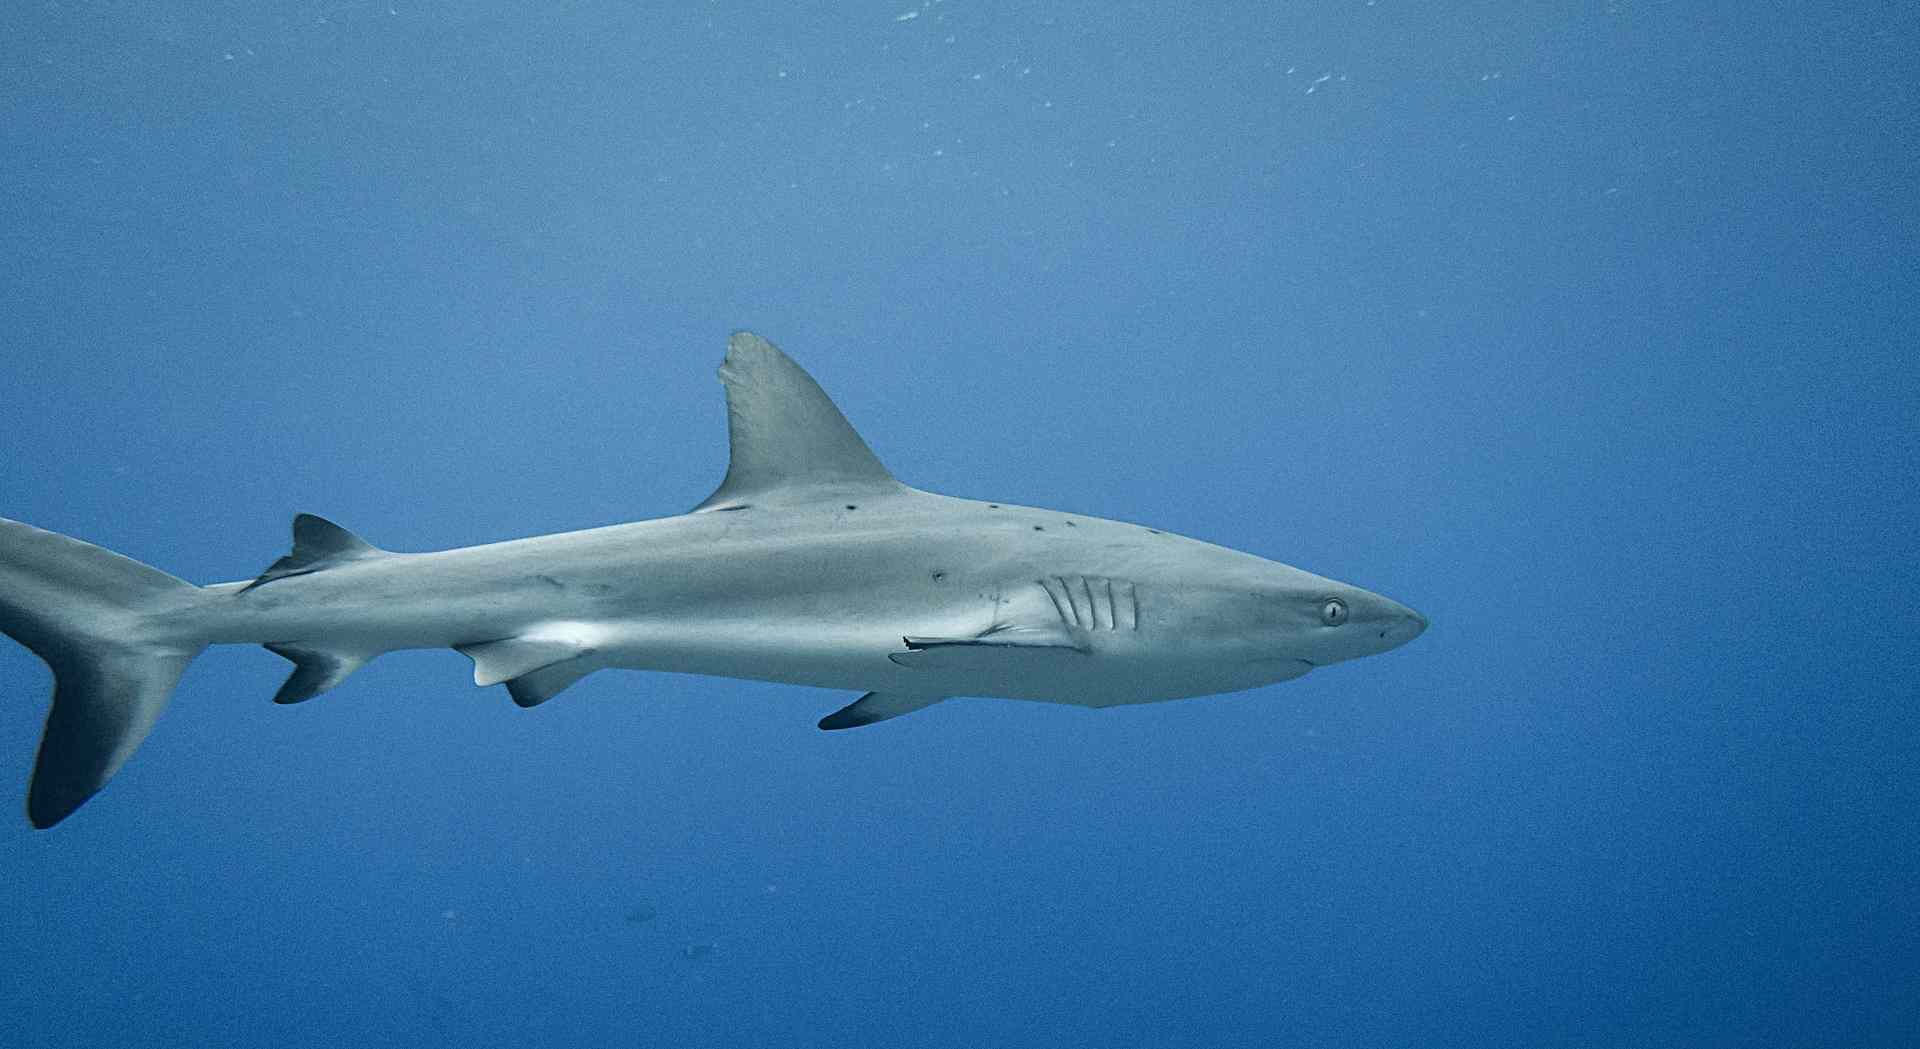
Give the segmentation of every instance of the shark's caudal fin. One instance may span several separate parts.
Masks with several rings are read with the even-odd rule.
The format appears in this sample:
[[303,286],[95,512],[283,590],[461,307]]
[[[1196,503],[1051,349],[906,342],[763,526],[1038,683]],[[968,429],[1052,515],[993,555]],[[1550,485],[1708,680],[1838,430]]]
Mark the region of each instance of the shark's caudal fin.
[[106,784],[149,733],[184,668],[205,645],[173,636],[161,624],[173,613],[191,608],[202,592],[189,583],[94,545],[0,518],[0,630],[29,648],[53,670],[55,687],[28,793],[28,816],[34,828],[47,828],[61,821]]
[[893,492],[902,488],[810,375],[768,341],[747,331],[733,333],[719,374],[727,397],[731,463],[721,487],[695,511],[743,509],[757,502],[781,502],[813,495]]

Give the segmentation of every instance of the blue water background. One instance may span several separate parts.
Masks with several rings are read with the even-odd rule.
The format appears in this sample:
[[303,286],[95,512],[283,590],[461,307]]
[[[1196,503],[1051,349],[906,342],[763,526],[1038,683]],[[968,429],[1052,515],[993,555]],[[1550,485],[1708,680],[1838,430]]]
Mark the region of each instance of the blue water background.
[[[0,1045],[25,1046],[1896,1046],[1920,1044],[1915,556],[1920,23],[1911,4],[1577,2],[469,4],[20,3],[0,12],[0,514],[86,538],[200,583],[250,577],[283,553],[293,512],[321,512],[392,550],[436,549],[682,512],[708,494],[727,462],[717,365],[727,331],[751,326],[811,368],[888,465],[915,487],[1151,523],[1373,588],[1426,612],[1434,627],[1407,648],[1248,694],[1107,711],[966,699],[855,733],[813,729],[848,694],[711,679],[605,671],[534,712],[518,710],[452,651],[390,654],[309,705],[269,704],[287,665],[260,649],[216,649],[193,665],[152,738],[106,791],[53,832],[0,821]],[[29,652],[0,645],[0,799],[23,795],[49,678]]]

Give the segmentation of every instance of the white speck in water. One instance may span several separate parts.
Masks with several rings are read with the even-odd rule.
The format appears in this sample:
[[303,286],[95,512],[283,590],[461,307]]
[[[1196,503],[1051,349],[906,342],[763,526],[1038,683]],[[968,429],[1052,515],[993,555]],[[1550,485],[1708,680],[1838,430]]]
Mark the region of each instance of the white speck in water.
[[895,17],[894,21],[899,22],[905,22],[917,19],[920,15],[920,10],[909,10]]

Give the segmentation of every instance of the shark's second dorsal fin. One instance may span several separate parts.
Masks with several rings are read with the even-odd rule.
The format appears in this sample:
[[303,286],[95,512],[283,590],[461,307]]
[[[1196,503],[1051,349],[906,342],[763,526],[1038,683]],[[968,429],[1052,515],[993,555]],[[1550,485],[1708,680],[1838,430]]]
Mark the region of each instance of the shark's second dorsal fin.
[[802,369],[767,340],[743,330],[732,335],[719,374],[726,393],[731,451],[729,470],[719,489],[694,510],[728,509],[792,493],[890,491],[900,487],[816,382]]
[[316,515],[303,513],[296,515],[293,524],[293,549],[289,554],[277,560],[243,589],[242,593],[278,579],[307,574],[344,563],[388,555],[384,551],[368,543],[350,531]]

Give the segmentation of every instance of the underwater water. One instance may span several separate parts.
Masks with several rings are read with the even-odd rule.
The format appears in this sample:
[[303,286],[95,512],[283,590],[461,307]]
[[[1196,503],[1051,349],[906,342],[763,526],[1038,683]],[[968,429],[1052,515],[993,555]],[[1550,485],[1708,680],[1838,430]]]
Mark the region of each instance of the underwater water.
[[[814,729],[849,693],[718,679],[606,671],[527,712],[450,650],[387,654],[313,703],[273,706],[287,663],[256,647],[214,649],[192,665],[151,737],[106,790],[54,830],[0,819],[0,1046],[1899,1046],[1920,1044],[1920,720],[1915,560],[1920,16],[1909,4],[1373,3],[452,4],[378,0],[279,4],[19,4],[0,15],[0,515],[86,539],[198,583],[250,578],[286,552],[291,515],[318,512],[393,550],[429,550],[681,513],[712,491],[728,461],[718,364],[729,330],[754,328],[808,367],[897,476],[918,488],[1147,523],[1354,582],[1425,612],[1433,626],[1407,647],[1248,693],[1104,711],[968,698],[849,733]],[[29,651],[0,643],[0,797],[24,798],[50,677]]]

